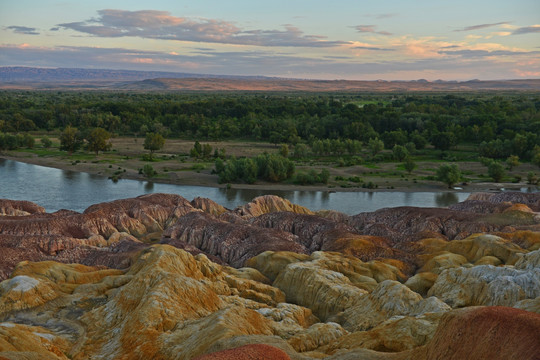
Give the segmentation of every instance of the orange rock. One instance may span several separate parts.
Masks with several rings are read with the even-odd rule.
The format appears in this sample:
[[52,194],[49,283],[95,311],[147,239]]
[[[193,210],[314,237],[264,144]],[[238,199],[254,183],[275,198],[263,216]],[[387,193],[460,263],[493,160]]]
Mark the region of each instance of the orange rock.
[[503,213],[514,211],[518,211],[532,213],[533,211],[527,205],[517,203],[519,204],[514,204],[504,210]]
[[272,346],[261,344],[255,344],[253,345],[247,345],[237,348],[221,351],[214,353],[201,356],[194,359],[195,360],[290,360],[290,357],[283,351]]

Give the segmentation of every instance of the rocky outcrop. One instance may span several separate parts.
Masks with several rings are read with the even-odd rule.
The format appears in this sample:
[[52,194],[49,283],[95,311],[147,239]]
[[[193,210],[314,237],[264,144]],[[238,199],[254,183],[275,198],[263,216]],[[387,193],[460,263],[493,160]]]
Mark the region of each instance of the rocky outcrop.
[[247,224],[232,224],[218,219],[205,213],[193,212],[182,217],[172,226],[163,233],[162,243],[169,243],[174,240],[176,245],[180,242],[193,246],[207,254],[217,256],[227,263],[235,267],[241,267],[250,258],[267,250],[280,251],[291,251],[299,253],[306,253],[306,249],[298,240],[296,236],[290,233],[273,229],[267,229]]
[[229,211],[229,210],[215,202],[210,199],[198,197],[194,199],[190,203],[195,209],[199,209],[206,213],[216,216],[218,216]]
[[501,204],[505,203],[510,204],[523,204],[525,205],[534,211],[540,211],[540,195],[537,193],[509,192],[490,193],[486,193],[478,192],[470,195],[467,200],[474,200],[486,202],[494,204]]
[[0,216],[24,216],[34,214],[38,214],[45,213],[45,209],[37,204],[27,201],[21,201],[4,199],[0,199]]
[[439,358],[532,359],[540,352],[538,334],[540,330],[540,229],[533,196],[511,198],[484,196],[449,209],[396,208],[351,217],[329,211],[313,213],[275,197],[262,197],[231,212],[208,199],[197,198],[190,202],[177,195],[154,194],[92,206],[82,214],[65,210],[48,215],[30,204],[11,205],[10,215],[0,215],[0,275],[7,279],[0,283],[0,359],[194,359],[246,358],[319,359],[435,359]]
[[443,316],[431,341],[424,346],[413,350],[402,358],[423,360],[424,359],[461,359],[530,360],[537,359],[540,352],[540,340],[538,335],[540,328],[540,315],[521,310],[504,307],[474,307],[448,312]]
[[[540,217],[533,213],[520,211],[512,211],[505,213],[491,213],[487,214],[465,211],[446,209],[403,207],[383,209],[370,213],[362,213],[352,217],[349,223],[360,234],[385,237],[391,241],[391,245],[399,249],[407,242],[415,241],[429,237],[438,237],[448,240],[456,240],[463,239],[475,233],[510,232],[530,229],[539,232]],[[540,198],[540,194],[535,196]]]
[[[32,214],[24,216],[0,216],[0,252],[2,258],[0,262],[0,279],[5,279],[19,261],[28,260],[32,261],[51,260],[92,265],[104,265],[117,268],[124,268],[130,265],[130,257],[136,252],[149,246],[144,244],[160,239],[164,229],[179,217],[193,211],[202,211],[195,208],[185,199],[177,195],[151,194],[132,199],[127,199],[94,205],[85,210],[83,214],[65,210],[50,214],[44,213],[43,209],[34,204],[26,202],[13,202],[9,204]],[[5,208],[8,202],[3,202]]]
[[[286,328],[294,334],[318,321],[309,310],[295,305],[283,304],[285,296],[280,290],[257,281],[228,274],[226,269],[210,261],[203,255],[195,256],[164,244],[141,251],[127,272],[48,262],[20,264],[15,277],[0,283],[2,304],[0,308],[0,320],[21,325],[43,326],[62,338],[71,348],[69,356],[76,359],[91,358],[173,358],[189,359],[202,354],[216,342],[243,335],[272,335]],[[9,351],[0,347],[0,356]],[[29,296],[18,296],[24,292]]]
[[294,204],[287,200],[274,195],[264,195],[254,199],[249,203],[235,209],[234,212],[245,218],[257,217],[264,214],[283,211],[299,214],[313,214],[312,211],[304,207]]
[[519,301],[526,299],[533,299],[540,296],[540,266],[530,270],[520,270],[507,267],[497,267],[490,265],[483,265],[470,268],[459,267],[445,270],[440,274],[428,293],[429,296],[435,296],[455,308],[459,307],[480,305],[492,306],[496,305],[505,306],[513,306]]
[[222,351],[198,357],[194,360],[289,360],[290,358],[286,353],[279,349],[268,345],[260,344],[255,345],[247,345],[237,348]]
[[407,258],[406,254],[391,248],[385,238],[381,237],[361,235],[351,226],[315,215],[296,214],[291,212],[274,212],[259,216],[249,222],[255,226],[282,230],[297,236],[300,243],[307,249],[309,253],[316,251],[335,251],[354,256],[363,260],[368,261],[377,258]]
[[450,307],[440,300],[435,297],[431,297],[424,299],[418,294],[396,281],[386,280],[379,284],[370,294],[357,299],[354,305],[347,308],[341,313],[334,317],[333,320],[342,324],[345,329],[351,332],[355,331],[368,330],[395,316],[417,316],[429,313],[441,313],[450,310]]

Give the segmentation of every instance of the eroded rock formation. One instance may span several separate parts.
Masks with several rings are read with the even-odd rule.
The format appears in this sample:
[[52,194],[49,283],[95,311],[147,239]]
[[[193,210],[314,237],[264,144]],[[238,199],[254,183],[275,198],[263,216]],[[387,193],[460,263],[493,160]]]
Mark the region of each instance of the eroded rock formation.
[[48,215],[37,204],[0,200],[0,267],[0,358],[5,359],[321,359],[536,359],[540,353],[540,238],[539,194],[476,195],[450,209],[397,208],[350,216],[329,211],[313,212],[273,196],[260,197],[247,205],[231,210],[202,197],[189,201],[177,195],[155,194],[90,206],[83,214],[65,210]]

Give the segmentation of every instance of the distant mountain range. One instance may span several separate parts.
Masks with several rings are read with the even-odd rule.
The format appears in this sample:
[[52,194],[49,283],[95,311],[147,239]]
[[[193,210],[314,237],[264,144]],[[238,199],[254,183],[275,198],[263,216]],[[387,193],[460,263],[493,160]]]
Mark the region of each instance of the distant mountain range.
[[488,81],[472,80],[463,82],[438,80],[433,82],[422,79],[411,81],[381,81],[325,80],[314,80],[292,79],[258,76],[235,76],[149,71],[93,69],[65,68],[0,67],[0,89],[55,90],[118,90],[141,91],[305,91],[309,92],[342,91],[496,91],[540,91],[540,79],[508,80],[496,80]]
[[98,69],[68,68],[43,68],[21,67],[0,67],[0,82],[21,82],[28,81],[51,82],[88,81],[134,81],[158,78],[216,78],[235,79],[239,78],[252,79],[260,79],[265,77],[255,76],[233,76],[221,75],[199,74],[170,72],[150,71],[122,70]]

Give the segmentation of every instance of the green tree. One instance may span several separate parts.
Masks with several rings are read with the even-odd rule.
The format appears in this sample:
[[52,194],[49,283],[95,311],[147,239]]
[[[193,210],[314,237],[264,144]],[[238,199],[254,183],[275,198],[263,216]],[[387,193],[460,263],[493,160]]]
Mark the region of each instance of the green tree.
[[280,147],[279,153],[282,157],[287,158],[289,153],[288,145],[284,144]]
[[424,149],[428,142],[425,137],[421,135],[418,131],[415,131],[411,136],[410,138],[411,140],[414,144],[416,149],[420,150]]
[[68,151],[69,155],[70,155],[75,151],[79,149],[82,144],[79,133],[78,133],[77,129],[68,125],[60,135],[60,150]]
[[212,146],[209,144],[204,144],[202,147],[202,152],[203,158],[209,158],[211,156],[212,150]]
[[540,146],[537,145],[534,147],[532,159],[532,163],[540,167]]
[[409,154],[408,150],[403,146],[401,145],[395,145],[392,150],[394,158],[398,161],[403,161]]
[[40,141],[42,145],[43,148],[50,148],[52,145],[52,139],[51,141],[49,137],[44,136]]
[[527,176],[527,180],[528,184],[533,185],[537,185],[539,180],[537,176],[532,172],[528,172]]
[[154,133],[147,133],[146,136],[143,146],[144,148],[145,149],[150,151],[150,158],[152,158],[154,151],[160,150],[164,145],[165,141],[164,137],[160,134]]
[[149,178],[150,178],[156,175],[157,173],[150,164],[145,164],[142,170],[142,174]]
[[377,138],[373,138],[375,139],[370,139],[368,143],[368,147],[370,151],[372,156],[374,156],[384,149],[384,145],[383,141],[382,141]]
[[410,174],[417,166],[417,164],[413,161],[411,157],[407,157],[403,165],[406,171]]
[[456,164],[442,164],[436,171],[436,176],[438,180],[448,185],[448,188],[450,188],[455,184],[460,181],[461,177],[461,172]]
[[35,140],[30,134],[26,133],[25,132],[21,146],[24,145],[25,147],[30,149],[34,147],[35,143]]
[[449,149],[457,144],[457,140],[455,135],[451,132],[438,132],[440,133],[433,134],[430,139],[432,144],[435,148],[440,150],[443,151],[449,150]]
[[96,155],[98,155],[99,151],[106,151],[110,149],[112,145],[110,142],[111,134],[103,128],[94,128],[90,133],[87,139],[88,142],[87,146],[87,150],[95,152]]
[[500,182],[505,175],[505,171],[504,167],[500,162],[496,161],[491,161],[488,165],[488,175],[492,178],[494,182]]
[[328,184],[328,179],[329,181],[330,174],[328,169],[324,168],[325,169],[322,169],[318,176],[319,183],[320,182],[324,184]]
[[511,171],[512,171],[513,168],[518,166],[520,165],[519,158],[517,155],[510,155],[506,160],[506,165],[508,170]]
[[295,145],[293,155],[296,158],[304,158],[306,157],[308,153],[308,149],[307,145],[300,143]]

